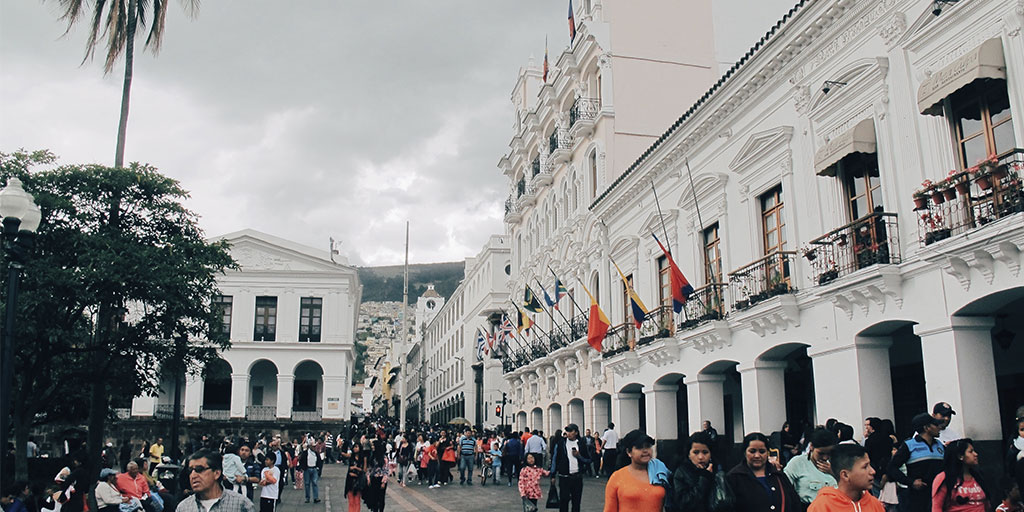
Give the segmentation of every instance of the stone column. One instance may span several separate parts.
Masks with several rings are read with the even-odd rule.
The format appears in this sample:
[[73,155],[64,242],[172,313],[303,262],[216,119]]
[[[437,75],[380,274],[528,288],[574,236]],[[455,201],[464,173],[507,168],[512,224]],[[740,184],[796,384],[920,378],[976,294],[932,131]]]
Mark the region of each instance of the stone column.
[[323,392],[322,415],[323,419],[346,419],[343,415],[344,411],[344,389],[345,377],[341,376],[325,376],[322,377],[323,381]]
[[277,418],[282,419],[286,418],[290,419],[292,414],[294,386],[295,376],[290,374],[277,374],[277,401],[276,412]]
[[132,399],[131,412],[131,416],[146,416],[150,417],[154,416],[157,401],[156,397],[146,396],[138,396]]
[[787,365],[786,361],[753,361],[750,366],[737,368],[741,376],[742,392],[743,424],[746,432],[771,432],[781,429],[782,424],[786,421],[786,403],[784,379],[784,372]]
[[958,414],[952,417],[951,427],[967,437],[977,440],[1001,440],[1000,417],[998,405],[991,331],[995,321],[990,317],[967,317],[953,316],[949,325],[935,327],[915,325],[915,333],[921,337],[924,369],[929,410],[933,404],[941,401],[948,402]]
[[678,385],[656,384],[652,387],[648,387],[644,389],[646,404],[646,415],[647,433],[658,441],[678,439],[679,435],[678,430],[676,395]]
[[245,418],[246,414],[246,406],[248,405],[249,387],[249,373],[244,374],[231,374],[232,386],[230,404],[230,418]]
[[[812,359],[817,422],[821,423],[828,418],[838,418],[844,421],[857,421],[856,426],[867,417],[893,418],[893,407],[889,355],[890,337],[859,337],[855,342],[844,346],[809,349],[808,354]],[[862,435],[861,428],[855,428],[856,435],[859,439]],[[824,399],[825,397],[844,397],[840,400]]]
[[700,430],[703,420],[709,420],[716,429],[724,429],[724,386],[725,376],[720,374],[698,374],[693,378],[688,377],[684,382],[687,387],[687,394],[689,410],[689,423],[691,430]]
[[639,401],[642,397],[641,393],[620,392],[616,394],[613,402],[618,404],[618,412],[614,421],[617,432],[628,432],[633,430],[639,428]]
[[184,401],[184,418],[199,418],[203,402],[203,396],[204,380],[198,375],[186,374],[185,380]]

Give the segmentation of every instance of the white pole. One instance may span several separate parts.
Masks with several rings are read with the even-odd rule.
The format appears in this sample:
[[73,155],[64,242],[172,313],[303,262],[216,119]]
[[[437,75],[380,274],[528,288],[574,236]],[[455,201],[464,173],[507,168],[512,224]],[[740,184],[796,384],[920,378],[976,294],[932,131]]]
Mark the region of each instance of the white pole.
[[407,316],[409,277],[408,255],[409,249],[409,222],[407,221],[405,252],[404,285],[403,290],[403,298],[401,311],[401,335],[399,349],[399,391],[400,397],[399,430],[404,432],[406,428],[406,379],[407,377],[405,369],[406,363],[406,345],[408,337]]

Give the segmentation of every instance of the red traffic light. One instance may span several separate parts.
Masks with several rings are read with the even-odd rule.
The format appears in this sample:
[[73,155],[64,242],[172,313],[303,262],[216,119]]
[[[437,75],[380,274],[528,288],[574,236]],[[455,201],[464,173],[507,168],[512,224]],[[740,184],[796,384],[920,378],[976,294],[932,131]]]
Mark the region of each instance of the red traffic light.
[[498,416],[502,415],[501,414],[501,406],[499,405],[495,407],[495,414]]

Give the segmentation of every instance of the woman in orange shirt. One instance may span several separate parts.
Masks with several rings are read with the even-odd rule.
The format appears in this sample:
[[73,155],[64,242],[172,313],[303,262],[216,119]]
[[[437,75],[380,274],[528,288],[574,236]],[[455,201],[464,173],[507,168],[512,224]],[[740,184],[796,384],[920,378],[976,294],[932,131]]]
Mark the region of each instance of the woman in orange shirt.
[[620,440],[620,449],[625,449],[630,464],[616,471],[610,476],[605,489],[605,497],[604,512],[662,512],[666,490],[664,486],[651,484],[648,466],[653,457],[652,448],[655,440],[641,431],[632,431]]

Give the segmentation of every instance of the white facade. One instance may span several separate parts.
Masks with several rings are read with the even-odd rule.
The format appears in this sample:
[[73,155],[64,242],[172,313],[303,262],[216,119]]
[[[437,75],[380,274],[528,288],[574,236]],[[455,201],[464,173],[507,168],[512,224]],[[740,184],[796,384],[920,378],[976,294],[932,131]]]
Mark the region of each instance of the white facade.
[[[506,218],[513,241],[513,297],[537,277],[550,284],[549,265],[587,307],[579,282],[592,289],[614,326],[599,354],[581,338],[562,348],[538,338],[542,355],[506,359],[504,380],[515,395],[515,426],[553,431],[571,421],[599,431],[612,419],[620,432],[643,427],[660,442],[681,439],[707,419],[726,437],[737,441],[746,432],[779,430],[785,420],[820,424],[830,417],[857,426],[869,415],[895,419],[900,434],[907,434],[910,417],[943,400],[954,406],[953,427],[978,441],[999,440],[1020,399],[1024,349],[1024,281],[1024,218],[1021,189],[1024,136],[1024,8],[1011,0],[978,0],[946,5],[937,17],[929,0],[801,1],[772,32],[691,107],[676,109],[655,142],[634,162],[598,163],[597,186],[588,183],[587,153],[552,154],[551,176],[528,178],[525,193],[510,200]],[[681,317],[657,316],[638,330],[629,328],[622,281],[610,261],[618,264],[649,308],[670,303],[660,251],[651,233],[669,241],[676,260],[696,290]],[[975,165],[979,145],[998,156],[1003,174],[987,189],[977,175],[960,178],[965,191],[934,199],[917,211],[912,196],[924,179],[938,181]],[[548,143],[537,123],[527,123],[500,164],[515,186],[530,155]],[[570,105],[556,100],[555,87],[539,91],[535,119],[556,119]],[[616,138],[602,133],[601,122],[618,123],[626,114],[615,97],[614,118],[599,118],[591,142],[609,147]],[[573,54],[590,45],[591,31],[585,22]],[[961,115],[978,103],[980,121]],[[564,79],[586,81],[587,67]],[[570,81],[568,91],[586,86]]]
[[[329,253],[252,230],[245,230],[212,239],[230,242],[230,253],[241,267],[217,279],[232,347],[220,354],[220,360],[205,375],[190,375],[186,377],[182,400],[185,418],[271,420],[347,420],[353,411],[350,398],[354,340],[362,289],[355,268],[331,261]],[[132,415],[149,416],[170,412],[173,402],[173,385],[165,382],[158,397],[136,397],[132,407]]]
[[[466,260],[465,277],[450,297],[426,323],[418,349],[423,378],[426,420],[437,422],[446,422],[456,417],[464,417],[474,424],[485,422],[496,423],[492,410],[488,419],[485,404],[493,404],[495,396],[492,389],[485,389],[483,376],[490,367],[492,377],[499,363],[486,356],[483,361],[477,358],[476,337],[477,329],[492,333],[494,319],[500,316],[502,309],[507,309],[510,250],[507,237],[492,235],[477,256]],[[494,379],[495,385],[500,384],[500,380]],[[496,398],[500,401],[500,390]]]

